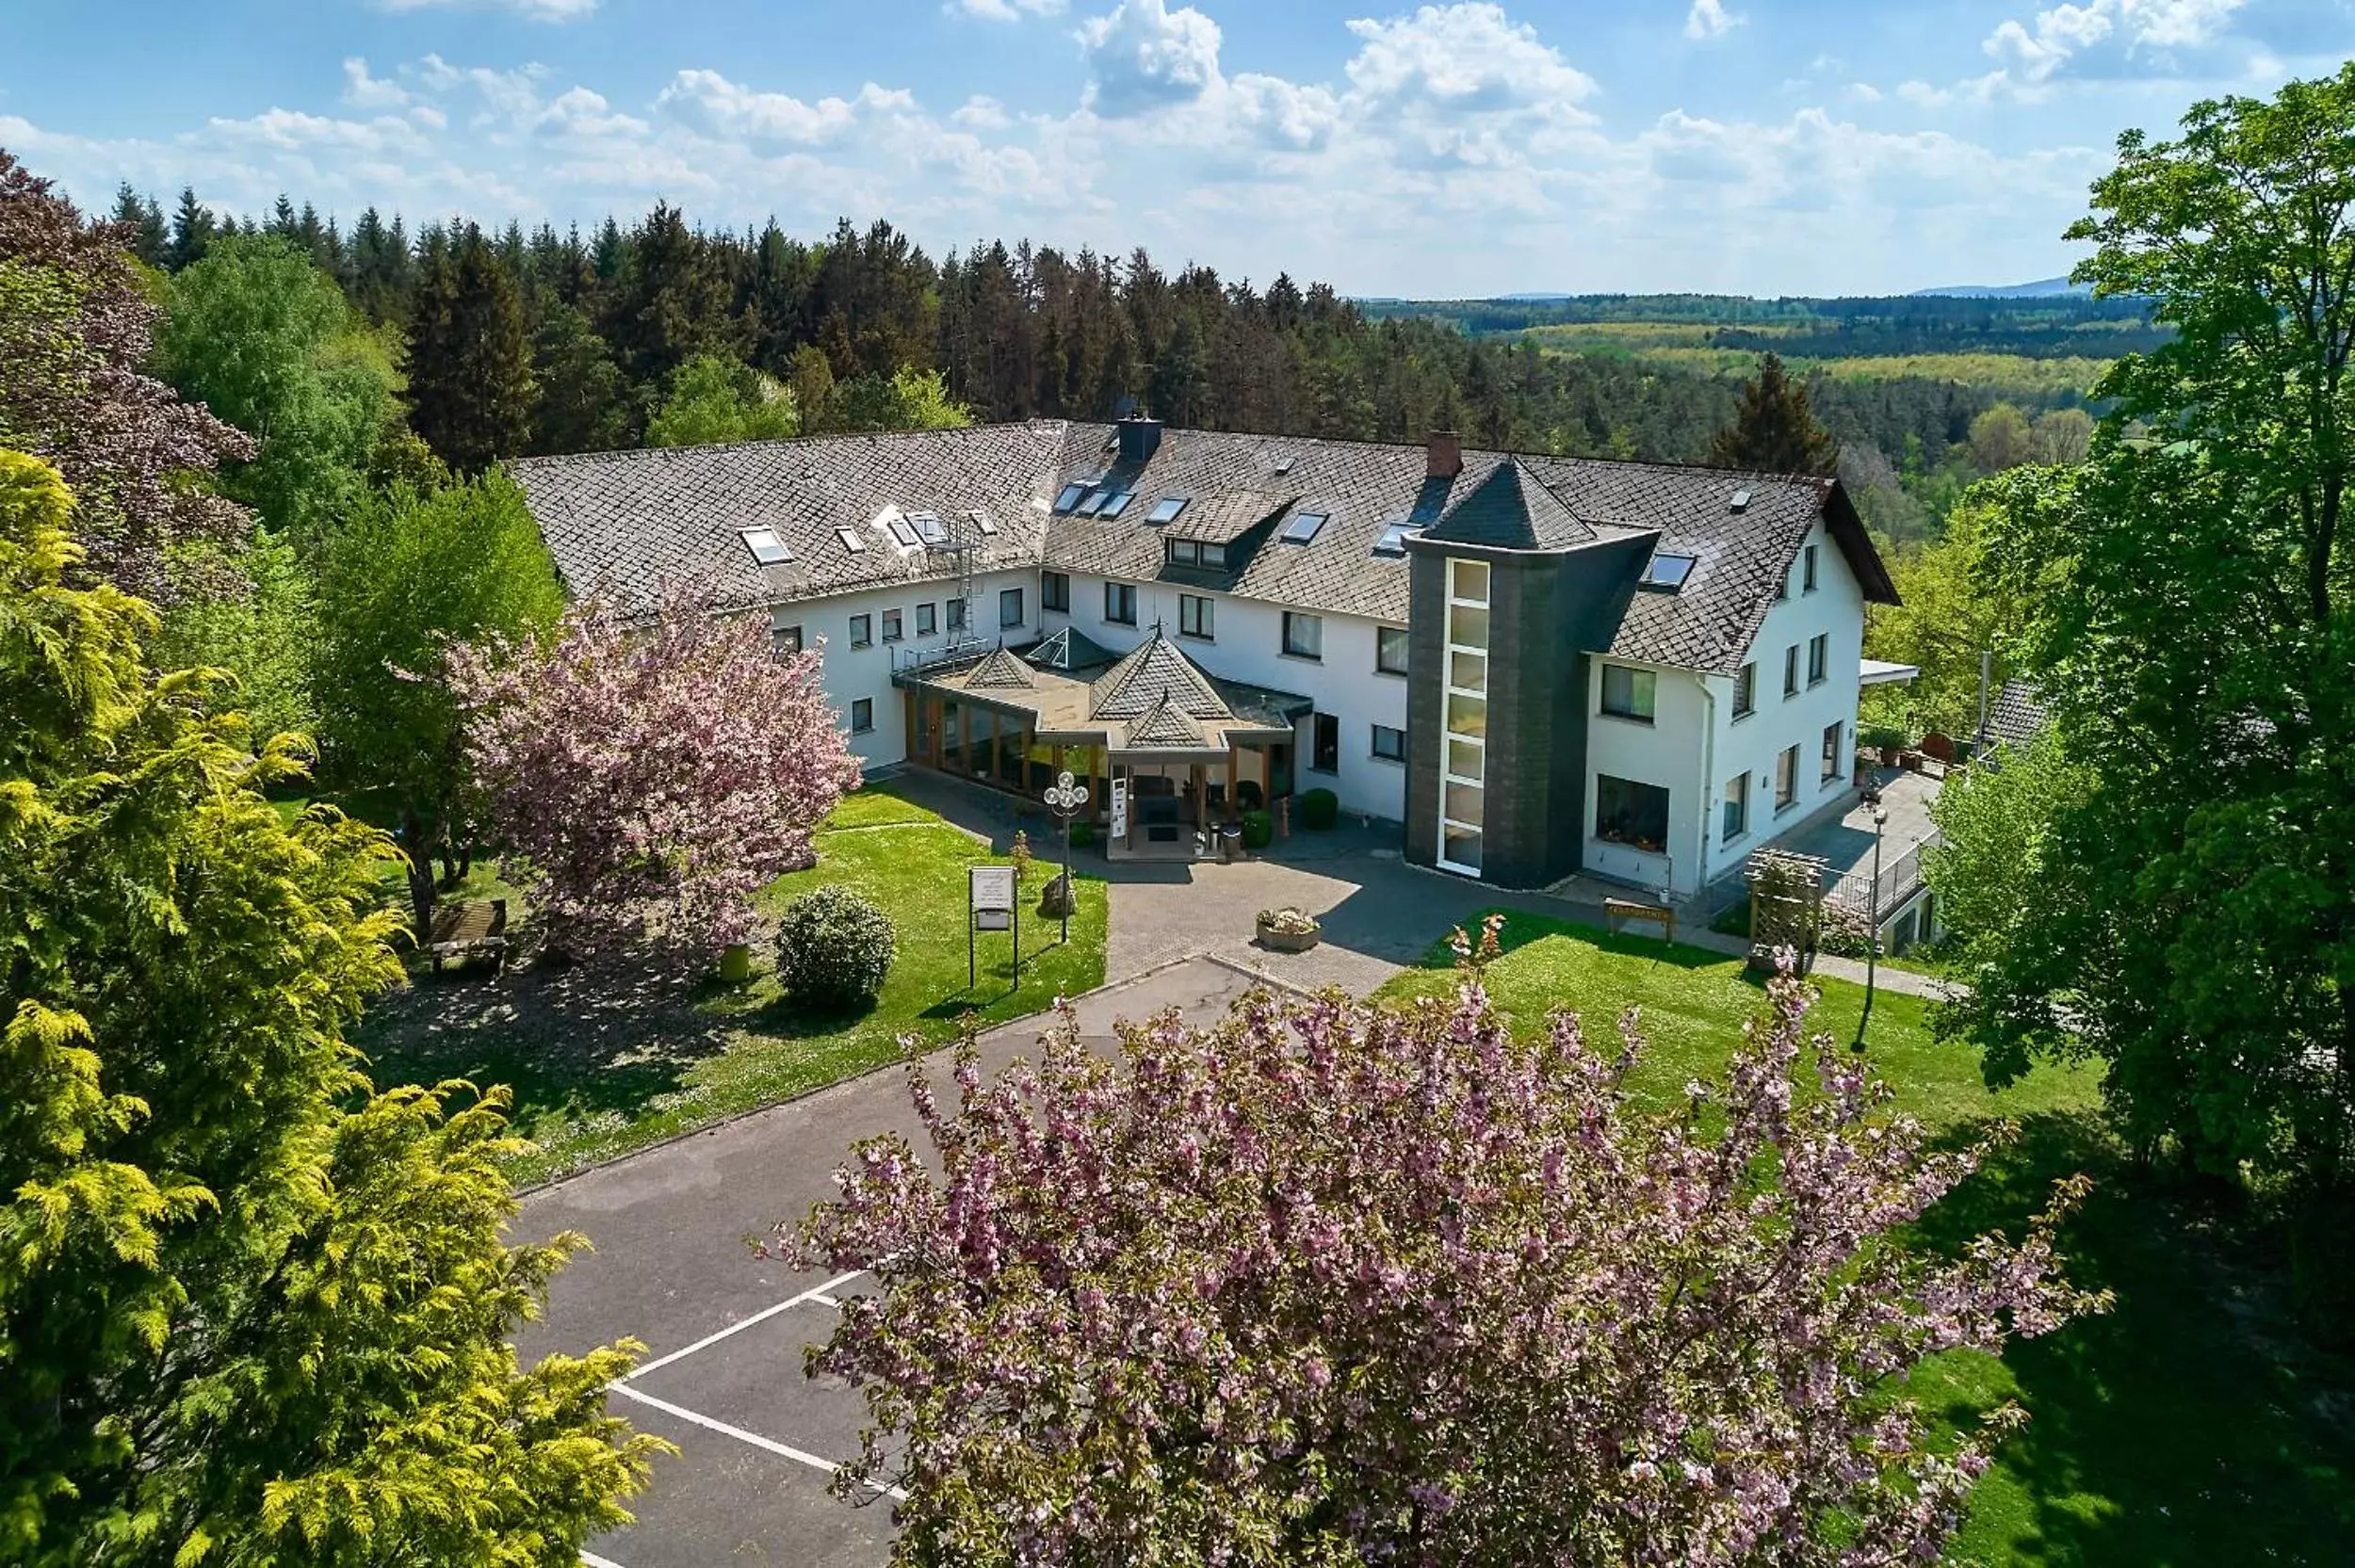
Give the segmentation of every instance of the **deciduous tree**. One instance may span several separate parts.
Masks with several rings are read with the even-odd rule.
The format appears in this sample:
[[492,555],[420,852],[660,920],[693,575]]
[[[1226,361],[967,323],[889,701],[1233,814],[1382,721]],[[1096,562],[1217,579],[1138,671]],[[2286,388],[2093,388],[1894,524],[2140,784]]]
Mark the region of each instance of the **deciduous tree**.
[[2290,83],[2271,101],[2233,98],[2194,105],[2171,143],[2129,133],[2071,237],[2097,248],[2078,274],[2103,294],[2146,298],[2175,338],[2117,365],[2097,390],[2115,404],[2083,468],[2019,471],[1993,493],[1982,579],[2034,611],[2022,650],[2069,754],[2093,781],[2046,831],[2038,913],[1982,972],[1949,1019],[1988,1044],[2000,1073],[2021,1070],[2031,1052],[2087,1053],[2108,1059],[2103,1090],[2136,1145],[2219,1172],[2291,1173],[2325,1193],[2355,1182],[2355,554],[2345,519],[2355,431],[2348,369],[2355,330],[2355,65],[2329,79]]
[[957,1054],[955,1105],[939,1105],[921,1062],[909,1069],[923,1150],[895,1133],[860,1143],[833,1201],[781,1239],[800,1267],[872,1269],[881,1291],[845,1299],[835,1333],[807,1366],[858,1383],[876,1424],[838,1487],[901,1486],[896,1562],[1590,1563],[1892,1564],[1934,1560],[1987,1460],[1988,1433],[1946,1448],[1896,1383],[1927,1354],[2044,1333],[2091,1305],[2056,1275],[2053,1227],[2083,1188],[2069,1181],[2021,1242],[1984,1237],[1957,1260],[1915,1255],[1891,1238],[1973,1170],[1976,1152],[1936,1153],[1846,1051],[1802,1038],[1807,993],[1787,976],[1719,1084],[1691,1084],[1681,1109],[1638,1112],[1621,1087],[1643,1044],[1632,1016],[1605,1047],[1563,1014],[1535,1039],[1516,1038],[1470,972],[1454,998],[1405,1010],[1255,996],[1209,1031],[1165,1017],[1124,1028],[1116,1061],[1090,1050],[1065,1009],[1039,1065],[983,1082],[970,1043]]
[[75,570],[102,574],[158,600],[171,596],[170,549],[187,540],[235,545],[248,535],[251,521],[242,509],[212,493],[203,480],[221,461],[252,456],[245,437],[145,372],[157,315],[116,228],[87,228],[73,207],[0,150],[0,444],[44,458],[57,467],[78,498],[72,524],[84,549]]
[[796,435],[799,426],[792,394],[776,380],[728,358],[706,355],[689,360],[674,376],[669,396],[647,425],[646,445],[667,446],[785,438]]
[[322,808],[287,821],[262,791],[300,782],[300,754],[221,715],[203,678],[150,674],[140,651],[154,616],[113,586],[72,587],[65,490],[46,464],[0,450],[0,1560],[32,1568],[297,1563],[398,1568],[423,1562],[569,1568],[587,1536],[618,1523],[658,1445],[605,1414],[603,1388],[633,1360],[629,1344],[521,1367],[508,1343],[578,1237],[510,1248],[504,1096],[462,1086],[373,1091],[342,1033],[366,998],[398,978],[376,879],[392,849],[381,834]]
[[820,684],[819,652],[775,655],[764,618],[711,614],[703,600],[682,590],[668,592],[645,621],[634,622],[603,605],[577,606],[552,635],[454,650],[453,685],[467,711],[466,752],[502,846],[519,857],[560,951],[591,952],[610,940],[651,934],[683,950],[711,953],[752,935],[754,893],[809,855],[813,830],[859,779],[859,768]]

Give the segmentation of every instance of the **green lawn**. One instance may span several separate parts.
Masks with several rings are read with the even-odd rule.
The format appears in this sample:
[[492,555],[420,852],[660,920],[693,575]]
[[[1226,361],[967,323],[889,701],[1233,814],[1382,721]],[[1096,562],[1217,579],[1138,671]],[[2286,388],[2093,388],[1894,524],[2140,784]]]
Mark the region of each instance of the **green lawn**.
[[[2097,1075],[2045,1067],[1998,1094],[1982,1086],[1974,1052],[1930,1038],[1921,999],[1883,993],[1875,1002],[1867,1050],[1902,1107],[1960,1140],[1994,1117],[2020,1121],[2023,1135],[1921,1227],[1924,1243],[1951,1248],[1993,1226],[2016,1228],[2061,1174],[2083,1170],[2097,1177],[2096,1193],[2065,1235],[2073,1277],[2117,1292],[2117,1310],[2038,1341],[2018,1342],[2001,1362],[1976,1354],[1944,1357],[1916,1376],[1914,1391],[1959,1429],[2002,1398],[2018,1398],[2032,1418],[1977,1488],[1954,1560],[1969,1563],[2178,1568],[2209,1565],[2355,1563],[2355,1447],[2347,1425],[2355,1408],[2355,1372],[2306,1346],[2278,1308],[2279,1263],[2233,1210],[2135,1177],[2096,1117]],[[1652,1051],[1632,1080],[1637,1093],[1669,1102],[1686,1077],[1714,1074],[1763,994],[1738,960],[1508,912],[1504,953],[1486,976],[1490,993],[1520,1030],[1540,1028],[1550,1008],[1566,1005],[1606,1039],[1622,1006],[1636,1003]],[[1845,1043],[1861,1012],[1862,988],[1827,978],[1811,1022]],[[1454,984],[1452,955],[1439,944],[1420,969],[1395,978],[1381,994],[1403,1000],[1443,994]]]
[[900,1035],[942,1043],[969,1016],[983,1026],[1028,1014],[1102,983],[1107,898],[1102,881],[1078,872],[1080,903],[1067,947],[1059,942],[1056,924],[1032,917],[1037,888],[1053,870],[1039,866],[1026,891],[1022,984],[1014,986],[1008,936],[983,932],[979,985],[966,986],[966,868],[994,862],[977,840],[881,785],[848,798],[819,836],[820,865],[781,879],[762,895],[771,913],[799,893],[828,882],[848,885],[880,905],[898,926],[898,956],[880,999],[856,1016],[808,1016],[787,1003],[761,952],[754,983],[738,989],[669,974],[644,961],[491,977],[481,969],[418,980],[411,990],[382,999],[355,1032],[380,1084],[459,1076],[514,1088],[516,1126],[540,1145],[513,1172],[525,1183],[561,1173],[743,1109],[782,1100],[896,1059]]

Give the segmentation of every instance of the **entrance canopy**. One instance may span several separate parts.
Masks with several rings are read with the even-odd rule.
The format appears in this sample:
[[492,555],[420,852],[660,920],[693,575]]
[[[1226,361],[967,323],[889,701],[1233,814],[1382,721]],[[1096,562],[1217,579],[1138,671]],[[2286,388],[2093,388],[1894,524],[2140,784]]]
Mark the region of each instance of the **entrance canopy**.
[[1217,681],[1164,637],[1159,633],[1099,674],[1050,666],[1065,662],[1067,649],[1043,666],[1001,648],[971,660],[902,671],[893,677],[902,688],[1020,717],[1037,744],[1057,747],[1101,747],[1111,760],[1126,763],[1224,761],[1236,747],[1292,741],[1294,719],[1314,707],[1310,698]]

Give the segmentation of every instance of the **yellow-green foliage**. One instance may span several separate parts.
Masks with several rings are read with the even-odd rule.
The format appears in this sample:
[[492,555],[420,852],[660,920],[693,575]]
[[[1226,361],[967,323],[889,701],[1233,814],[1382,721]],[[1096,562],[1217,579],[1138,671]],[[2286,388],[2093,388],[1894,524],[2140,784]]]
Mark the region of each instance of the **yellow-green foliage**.
[[[2115,361],[2090,357],[2042,357],[1998,353],[1929,353],[1924,354],[1811,358],[1788,355],[1784,364],[1795,375],[1820,372],[1841,380],[1870,380],[1922,379],[1986,387],[2000,396],[2028,398],[2072,391],[2087,393]],[[1539,329],[1528,334],[1550,351],[1585,353],[1621,351],[1646,362],[1717,375],[1753,375],[1760,356],[1753,349],[1709,347],[1703,340],[1713,329],[1694,324],[1632,325],[1610,323]],[[1778,328],[1746,328],[1743,331],[1776,331]]]
[[261,788],[300,777],[305,758],[284,737],[256,746],[241,718],[211,716],[211,676],[150,673],[141,648],[156,619],[116,587],[77,585],[65,485],[38,460],[0,449],[0,1560],[12,1564],[561,1564],[590,1533],[617,1523],[656,1444],[605,1416],[600,1390],[631,1363],[628,1344],[521,1369],[507,1343],[578,1237],[509,1249],[504,1097],[458,1085],[373,1092],[343,1034],[366,998],[398,978],[376,881],[393,848],[382,834],[323,808],[284,820]]

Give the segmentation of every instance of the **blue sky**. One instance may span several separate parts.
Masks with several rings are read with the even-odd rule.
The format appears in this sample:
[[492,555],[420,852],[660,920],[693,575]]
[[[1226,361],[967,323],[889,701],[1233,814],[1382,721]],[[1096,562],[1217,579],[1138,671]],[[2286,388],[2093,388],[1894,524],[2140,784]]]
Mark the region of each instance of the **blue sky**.
[[1556,289],[1833,294],[2048,277],[2073,260],[2060,237],[2124,126],[2168,129],[2188,103],[2333,70],[2355,47],[2350,0],[2087,0],[2046,7],[1992,0],[1806,4],[1748,0],[1412,5],[1312,0],[9,0],[8,50],[0,59],[0,144],[89,203],[125,179],[166,197],[189,183],[211,203],[255,211],[283,189],[348,218],[362,208],[564,223],[672,200],[706,225],[779,220],[814,235],[841,215],[889,218],[934,250],[998,236],[1202,262],[1263,283],[1281,269],[1355,293],[1452,296]]

